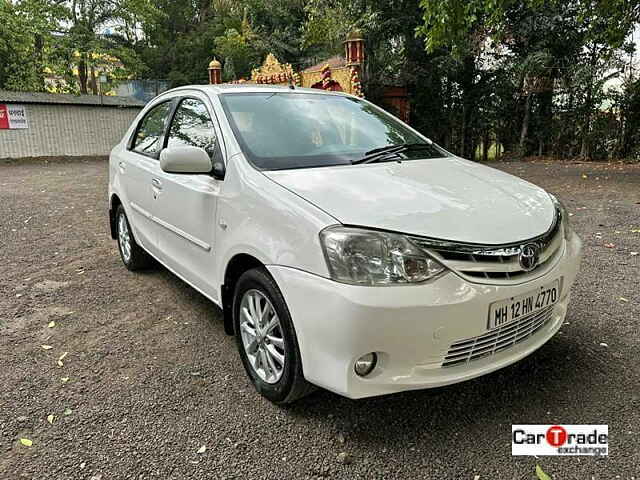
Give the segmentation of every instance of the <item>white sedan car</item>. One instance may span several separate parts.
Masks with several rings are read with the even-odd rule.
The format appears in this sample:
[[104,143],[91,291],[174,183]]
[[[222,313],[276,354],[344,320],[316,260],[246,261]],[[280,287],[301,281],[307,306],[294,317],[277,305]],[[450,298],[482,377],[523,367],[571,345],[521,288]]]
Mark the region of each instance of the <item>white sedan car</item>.
[[260,393],[275,403],[290,403],[318,386],[351,398],[448,385],[483,375],[522,359],[548,341],[562,325],[581,257],[581,241],[570,227],[563,206],[543,189],[508,174],[454,156],[396,118],[371,103],[346,94],[290,87],[221,85],[181,87],[161,94],[142,110],[110,157],[109,204],[112,237],[117,240],[122,261],[129,270],[146,268],[152,257],[223,309],[225,332],[235,335],[241,359],[251,381]]

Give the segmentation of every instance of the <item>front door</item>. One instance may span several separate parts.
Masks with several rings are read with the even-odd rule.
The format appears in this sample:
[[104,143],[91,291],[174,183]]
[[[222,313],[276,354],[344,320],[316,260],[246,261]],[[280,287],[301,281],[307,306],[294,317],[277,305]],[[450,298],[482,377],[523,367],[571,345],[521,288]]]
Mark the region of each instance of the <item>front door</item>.
[[[162,228],[158,238],[158,246],[162,261],[171,269],[212,298],[217,298],[217,291],[213,281],[214,259],[215,223],[217,201],[222,183],[209,174],[173,174],[162,172],[157,179],[159,191],[154,206],[152,214]],[[188,145],[200,147],[206,150],[212,158],[221,153],[212,115],[204,98],[187,97],[180,100],[168,130],[166,148]]]
[[131,143],[118,160],[118,166],[125,196],[125,210],[128,216],[136,241],[152,254],[157,256],[157,226],[153,221],[150,213],[153,208],[157,191],[152,181],[161,173],[158,159],[164,140],[164,134],[173,105],[170,100],[158,104],[150,109],[139,124]]

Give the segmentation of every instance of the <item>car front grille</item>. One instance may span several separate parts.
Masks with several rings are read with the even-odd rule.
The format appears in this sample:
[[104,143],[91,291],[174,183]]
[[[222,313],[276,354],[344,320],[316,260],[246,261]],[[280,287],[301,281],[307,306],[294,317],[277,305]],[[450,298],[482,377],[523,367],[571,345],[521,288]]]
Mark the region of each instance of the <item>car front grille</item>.
[[[472,281],[482,283],[509,283],[525,281],[545,271],[547,267],[552,266],[562,253],[563,239],[561,224],[562,220],[560,211],[557,211],[553,225],[545,234],[529,240],[505,245],[487,245],[469,244],[418,237],[409,237],[412,242],[426,251],[448,268],[467,278]],[[534,269],[524,270],[519,261],[519,257],[523,247],[530,244],[534,244],[538,247],[539,255],[538,262]]]
[[509,323],[487,333],[479,336],[454,342],[450,347],[443,360],[442,367],[449,367],[473,361],[508,349],[532,336],[552,319],[553,305],[533,314]]

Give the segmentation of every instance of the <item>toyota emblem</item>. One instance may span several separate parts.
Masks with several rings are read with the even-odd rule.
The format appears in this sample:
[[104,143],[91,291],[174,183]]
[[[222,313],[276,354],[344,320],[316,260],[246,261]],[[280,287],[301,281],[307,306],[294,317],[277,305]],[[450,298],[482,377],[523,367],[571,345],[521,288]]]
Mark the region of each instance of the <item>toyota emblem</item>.
[[537,244],[531,243],[525,245],[521,247],[519,257],[519,263],[522,269],[527,272],[531,271],[537,266],[539,258],[539,248]]

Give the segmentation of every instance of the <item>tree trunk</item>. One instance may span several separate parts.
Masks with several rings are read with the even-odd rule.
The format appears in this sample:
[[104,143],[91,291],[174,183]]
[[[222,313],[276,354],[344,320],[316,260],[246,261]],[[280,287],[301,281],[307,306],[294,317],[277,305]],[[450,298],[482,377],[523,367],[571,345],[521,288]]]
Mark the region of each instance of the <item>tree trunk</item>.
[[[588,132],[583,134],[581,145],[580,155],[580,159],[581,158],[586,160],[590,158],[588,140],[587,141]],[[589,120],[587,120],[587,125],[589,124]],[[588,126],[587,129],[588,131]]]
[[460,137],[459,156],[465,157],[466,134],[467,129],[466,126],[466,105],[463,104],[462,112],[461,125]]
[[485,130],[482,141],[482,160],[487,163],[488,159],[489,147],[490,138],[488,130]]
[[519,154],[524,157],[525,151],[525,144],[527,137],[529,125],[530,117],[530,111],[531,97],[532,93],[530,91],[527,95],[525,103],[525,107],[522,125],[519,143]]
[[462,112],[461,155],[466,158],[475,158],[475,153],[474,149],[475,143],[473,136],[473,123],[474,117],[477,113],[477,100],[475,97],[475,77],[477,72],[475,62],[475,56],[467,54],[464,58],[459,81],[462,92],[461,98],[462,106]]
[[591,71],[589,76],[587,94],[585,103],[586,111],[585,120],[583,125],[580,157],[584,159],[590,159],[590,150],[589,139],[592,117],[593,108],[592,107],[595,70],[597,63],[597,47],[594,45],[591,52],[591,62],[590,60]]
[[40,87],[42,91],[46,91],[46,87],[44,71],[45,62],[44,57],[44,37],[40,34],[36,34],[34,40],[34,46],[37,69],[38,82]]
[[91,79],[90,85],[91,83],[91,88],[94,95],[98,95],[98,88],[96,75],[94,66],[91,66],[90,71],[91,75],[90,79]]
[[80,89],[81,94],[88,94],[87,84],[88,74],[87,69],[86,54],[82,53],[80,57],[80,60],[78,64],[78,77]]
[[624,108],[620,108],[618,126],[618,132],[616,140],[616,145],[614,149],[614,157],[625,158],[626,156],[624,150],[625,129],[626,125],[626,113]]
[[553,147],[553,131],[554,127],[553,110],[554,84],[555,74],[552,73],[550,77],[550,88],[539,95],[539,110],[540,124],[537,129],[538,145],[538,156],[549,155]]

